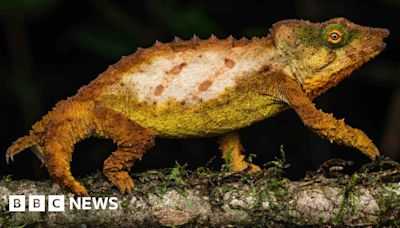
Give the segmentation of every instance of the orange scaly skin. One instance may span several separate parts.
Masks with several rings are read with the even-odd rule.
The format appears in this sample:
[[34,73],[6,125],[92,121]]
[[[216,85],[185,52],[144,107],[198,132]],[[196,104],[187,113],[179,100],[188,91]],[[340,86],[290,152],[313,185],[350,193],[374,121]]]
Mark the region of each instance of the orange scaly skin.
[[104,163],[104,174],[122,193],[131,192],[133,185],[129,172],[135,160],[139,160],[148,149],[153,146],[155,137],[183,138],[221,135],[220,148],[225,159],[230,161],[229,165],[233,171],[249,170],[258,171],[259,167],[244,160],[243,149],[236,130],[275,115],[288,108],[293,108],[306,126],[329,141],[356,148],[373,160],[380,152],[364,132],[346,125],[343,120],[339,120],[315,108],[311,100],[336,85],[358,67],[381,52],[385,46],[383,39],[389,35],[389,30],[359,26],[343,18],[335,18],[323,23],[314,23],[298,20],[286,20],[275,24],[267,37],[236,40],[231,37],[221,41],[212,35],[208,40],[201,40],[196,37],[189,41],[182,41],[177,38],[171,43],[163,44],[157,41],[152,48],[142,49],[111,66],[87,86],[82,87],[76,95],[58,103],[52,110],[33,126],[29,134],[16,140],[8,149],[6,153],[7,160],[25,149],[30,148],[45,164],[53,180],[78,195],[88,195],[87,190],[71,175],[70,166],[74,145],[79,141],[92,136],[111,139],[117,144],[117,148]]

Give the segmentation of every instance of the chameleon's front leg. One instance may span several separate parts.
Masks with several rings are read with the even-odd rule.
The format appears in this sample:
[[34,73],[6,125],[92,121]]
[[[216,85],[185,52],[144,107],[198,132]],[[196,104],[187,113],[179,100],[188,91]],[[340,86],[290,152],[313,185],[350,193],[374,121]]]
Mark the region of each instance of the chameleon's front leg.
[[377,148],[364,132],[358,129],[346,125],[343,119],[339,120],[334,118],[332,114],[328,114],[318,110],[298,84],[286,78],[284,85],[282,87],[283,98],[296,112],[300,117],[305,125],[312,129],[316,133],[332,142],[356,148],[372,159],[379,155],[379,151]]
[[237,172],[247,169],[249,169],[249,172],[255,172],[260,171],[260,170],[259,166],[250,163],[245,160],[245,155],[242,154],[243,150],[243,146],[241,145],[239,136],[237,132],[231,132],[229,133],[221,136],[219,140],[220,147],[219,147],[222,153],[222,156],[225,161],[232,171]]

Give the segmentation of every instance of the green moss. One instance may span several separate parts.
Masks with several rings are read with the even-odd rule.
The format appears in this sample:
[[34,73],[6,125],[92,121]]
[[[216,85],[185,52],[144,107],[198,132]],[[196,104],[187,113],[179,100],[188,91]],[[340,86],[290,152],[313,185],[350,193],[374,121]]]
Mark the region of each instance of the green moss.
[[0,227],[6,227],[10,225],[9,223],[10,221],[9,222],[11,215],[12,214],[4,209],[6,208],[2,208],[0,211]]
[[249,163],[252,163],[254,158],[258,156],[255,154],[250,153],[250,155],[249,153],[246,159]]
[[12,180],[12,175],[6,175],[2,177],[3,178],[1,179],[7,183],[11,182]]
[[157,196],[161,199],[167,191],[168,189],[168,184],[166,183],[160,183],[156,188]]
[[[349,212],[349,208],[354,208],[353,207],[349,200],[350,197],[354,188],[358,182],[360,178],[358,174],[354,173],[351,178],[348,182],[346,186],[342,189],[341,193],[342,195],[342,199],[339,208],[339,210],[332,222],[334,225],[338,225],[343,223],[344,215]],[[350,213],[352,210],[350,209]]]
[[291,165],[287,164],[283,145],[281,145],[280,148],[280,153],[281,157],[279,158],[275,157],[275,160],[273,160],[262,165],[266,168],[266,170],[267,176],[271,178],[281,178],[284,172],[284,170],[290,166]]
[[123,198],[123,201],[121,203],[121,207],[125,209],[127,209],[129,206],[130,202],[130,198]]
[[227,155],[225,159],[225,164],[222,165],[221,169],[221,173],[224,177],[226,173],[228,173],[232,171],[231,166],[231,161],[232,153],[234,149],[234,147],[233,147],[228,150]]
[[169,179],[174,181],[179,185],[186,185],[186,182],[183,177],[183,175],[184,173],[186,177],[187,175],[185,169],[187,166],[187,164],[184,164],[182,167],[180,164],[176,163],[175,168],[174,166],[171,170],[170,176],[169,174]]
[[208,177],[209,177],[210,173],[211,172],[204,167],[199,167],[194,171],[193,175],[194,173],[194,176],[200,179],[204,179]]
[[185,207],[189,209],[193,208],[192,207],[192,205],[189,199],[189,193],[186,187],[185,189],[181,189],[181,190],[177,192],[181,192],[179,193],[184,197],[185,201]]
[[383,186],[380,193],[381,197],[379,200],[379,204],[380,210],[382,214],[390,213],[393,214],[393,209],[398,208],[400,207],[400,194],[398,193],[400,190],[400,189],[395,189],[390,186]]

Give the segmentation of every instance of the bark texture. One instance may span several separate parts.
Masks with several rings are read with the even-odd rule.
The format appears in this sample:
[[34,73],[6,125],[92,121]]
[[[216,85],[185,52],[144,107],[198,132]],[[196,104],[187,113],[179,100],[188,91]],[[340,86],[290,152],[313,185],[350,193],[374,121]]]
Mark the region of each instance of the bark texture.
[[[11,180],[7,176],[0,181],[0,226],[35,224],[45,226],[81,226],[136,227],[181,226],[195,227],[214,226],[279,226],[284,227],[290,225],[331,225],[364,226],[370,225],[389,226],[400,224],[400,170],[397,163],[386,160],[382,160],[366,165],[358,172],[351,174],[342,173],[351,162],[341,161],[330,161],[302,181],[291,181],[281,176],[286,166],[282,160],[271,162],[258,173],[249,175],[245,173],[231,173],[225,169],[220,172],[199,169],[195,171],[186,171],[183,166],[178,165],[171,169],[152,171],[132,175],[135,182],[134,191],[129,195],[123,195],[104,178],[103,174],[97,173],[80,180],[88,189],[91,196],[98,197],[118,197],[118,210],[69,210],[68,198],[74,196],[50,181]],[[8,212],[8,195],[37,194],[49,195],[66,194],[66,212]]]

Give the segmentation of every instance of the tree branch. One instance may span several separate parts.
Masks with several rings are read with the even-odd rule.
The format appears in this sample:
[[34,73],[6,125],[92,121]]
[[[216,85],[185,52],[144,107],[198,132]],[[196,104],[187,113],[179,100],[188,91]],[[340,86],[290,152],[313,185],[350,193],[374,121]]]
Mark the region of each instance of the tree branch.
[[[357,226],[399,224],[400,208],[400,169],[395,167],[388,170],[373,172],[371,167],[350,175],[334,173],[341,168],[335,165],[319,170],[312,176],[303,181],[291,181],[281,177],[284,166],[278,161],[254,175],[248,175],[244,173],[214,172],[203,169],[187,172],[182,165],[166,170],[151,171],[133,175],[136,184],[135,191],[128,195],[122,195],[110,183],[106,181],[101,173],[96,173],[81,180],[93,197],[118,197],[118,210],[69,210],[68,198],[74,196],[50,181],[11,180],[7,177],[0,181],[0,226],[30,224],[40,224],[46,226],[73,226],[85,224],[91,226],[101,225],[116,226],[175,226],[179,225],[214,226],[252,226],[323,225],[340,225]],[[8,212],[8,195],[31,194],[55,195],[66,194],[66,212]],[[327,177],[326,169],[332,177]]]

